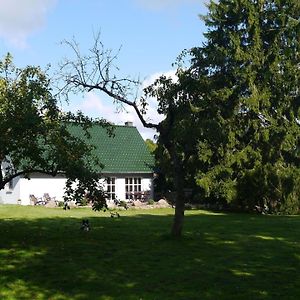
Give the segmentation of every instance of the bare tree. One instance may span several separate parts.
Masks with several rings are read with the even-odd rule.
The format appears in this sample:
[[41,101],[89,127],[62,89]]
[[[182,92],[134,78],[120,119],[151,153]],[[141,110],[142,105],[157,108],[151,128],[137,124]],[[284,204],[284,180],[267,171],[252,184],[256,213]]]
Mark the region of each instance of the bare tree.
[[[183,224],[184,214],[183,169],[183,163],[181,158],[179,157],[176,145],[169,137],[174,123],[175,110],[174,99],[169,99],[168,109],[159,112],[165,114],[165,119],[158,124],[152,123],[146,120],[146,115],[148,103],[147,98],[162,95],[156,88],[157,86],[171,83],[170,79],[168,79],[162,76],[155,84],[146,88],[142,96],[138,96],[141,86],[141,82],[128,77],[118,77],[119,69],[116,64],[119,50],[115,52],[110,49],[105,49],[103,44],[100,39],[100,33],[94,37],[94,43],[86,55],[82,54],[79,44],[74,40],[62,42],[71,49],[74,55],[73,59],[65,59],[61,65],[59,73],[61,77],[60,81],[64,83],[59,93],[67,97],[71,93],[77,93],[95,91],[101,92],[109,96],[115,104],[124,107],[129,106],[133,108],[144,127],[155,129],[161,137],[160,141],[162,141],[170,156],[173,163],[174,185],[176,188],[175,213],[173,226],[171,232],[173,236],[181,236]],[[160,107],[165,104],[159,103]]]

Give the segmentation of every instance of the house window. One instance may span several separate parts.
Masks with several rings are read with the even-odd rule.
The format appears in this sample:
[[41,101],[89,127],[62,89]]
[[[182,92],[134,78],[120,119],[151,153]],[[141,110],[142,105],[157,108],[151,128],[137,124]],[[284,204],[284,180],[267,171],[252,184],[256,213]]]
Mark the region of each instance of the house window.
[[125,183],[126,199],[129,200],[135,200],[139,199],[140,200],[142,195],[141,190],[141,178],[139,177],[131,177],[125,179]]
[[114,200],[116,199],[115,188],[115,178],[111,178],[111,177],[106,179],[107,188],[106,192],[107,190],[107,199],[110,200]]

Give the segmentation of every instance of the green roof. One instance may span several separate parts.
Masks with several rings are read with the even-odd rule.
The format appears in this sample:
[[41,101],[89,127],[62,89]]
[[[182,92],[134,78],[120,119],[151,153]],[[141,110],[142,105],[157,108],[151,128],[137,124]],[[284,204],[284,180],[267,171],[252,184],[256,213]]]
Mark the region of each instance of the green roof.
[[[123,126],[115,125],[113,136],[109,136],[106,129],[99,125],[95,124],[88,130],[92,138],[86,140],[89,143],[96,146],[95,153],[104,167],[101,173],[153,173],[154,158],[150,153],[142,137],[136,128],[132,126]],[[70,132],[77,137],[84,137],[84,132],[80,126],[70,125]]]

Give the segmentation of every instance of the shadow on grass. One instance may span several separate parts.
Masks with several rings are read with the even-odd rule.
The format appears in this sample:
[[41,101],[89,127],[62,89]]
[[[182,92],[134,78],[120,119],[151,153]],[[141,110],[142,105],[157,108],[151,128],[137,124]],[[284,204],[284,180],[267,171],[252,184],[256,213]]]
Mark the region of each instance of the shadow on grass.
[[92,228],[91,232],[81,232],[80,227],[80,219],[71,217],[9,220],[0,220],[0,299],[125,299],[183,299],[298,299],[300,295],[300,250],[299,239],[300,217],[272,217],[231,214],[225,215],[211,215],[188,213],[185,220],[185,236],[179,240],[169,238],[168,231],[172,222],[172,216],[140,214],[113,219],[105,217],[89,217]]

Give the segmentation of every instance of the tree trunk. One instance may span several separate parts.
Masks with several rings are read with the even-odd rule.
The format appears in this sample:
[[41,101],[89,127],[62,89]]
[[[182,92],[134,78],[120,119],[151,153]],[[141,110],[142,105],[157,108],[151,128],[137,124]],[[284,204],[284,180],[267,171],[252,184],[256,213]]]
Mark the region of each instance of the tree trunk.
[[171,235],[174,237],[181,237],[182,233],[184,217],[184,196],[183,189],[179,190],[177,190],[176,195],[175,213],[172,226]]
[[5,184],[3,182],[2,165],[2,160],[0,160],[0,190],[4,189]]
[[172,159],[174,163],[174,180],[176,191],[175,208],[175,212],[171,234],[174,237],[179,237],[182,235],[182,231],[184,218],[184,210],[185,206],[184,191],[184,176],[183,167],[174,147],[172,147]]

